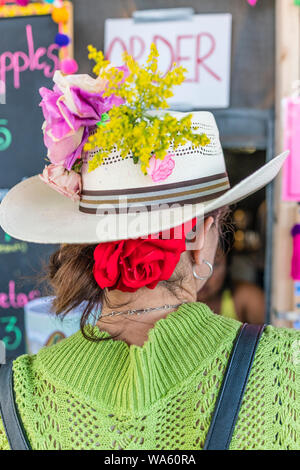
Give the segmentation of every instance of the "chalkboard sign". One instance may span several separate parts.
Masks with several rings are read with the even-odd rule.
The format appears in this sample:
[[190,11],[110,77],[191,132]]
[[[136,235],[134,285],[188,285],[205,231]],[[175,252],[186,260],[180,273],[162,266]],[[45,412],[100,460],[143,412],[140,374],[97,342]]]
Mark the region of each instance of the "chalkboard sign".
[[[41,130],[43,119],[40,102],[39,88],[43,86],[53,88],[52,76],[59,67],[59,50],[54,41],[59,26],[51,19],[51,5],[37,5],[31,4],[26,7],[8,6],[0,7],[0,81],[1,85],[0,126],[0,202],[11,187],[25,179],[41,172],[45,164],[46,151]],[[40,245],[30,244],[13,239],[0,229],[0,339],[5,343],[7,359],[16,357],[26,351],[24,324],[24,306],[28,301],[41,296],[37,281],[38,275],[42,269],[42,264],[56,248],[52,245]]]

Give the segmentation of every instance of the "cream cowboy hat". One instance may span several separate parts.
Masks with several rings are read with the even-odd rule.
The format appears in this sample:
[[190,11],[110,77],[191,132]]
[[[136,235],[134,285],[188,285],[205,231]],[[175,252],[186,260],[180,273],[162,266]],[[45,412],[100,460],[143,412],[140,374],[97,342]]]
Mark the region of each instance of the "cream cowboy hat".
[[[193,112],[192,125],[197,133],[205,133],[210,140],[209,144],[203,147],[195,147],[188,143],[173,150],[174,169],[171,175],[165,181],[153,182],[149,176],[142,173],[137,165],[133,165],[131,155],[123,159],[116,149],[95,171],[87,172],[87,163],[93,152],[86,154],[82,172],[82,190],[80,200],[75,202],[50,188],[36,175],[18,184],[10,190],[0,205],[0,222],[4,231],[14,238],[29,242],[53,244],[96,244],[102,242],[141,237],[179,226],[195,217],[200,217],[222,207],[236,203],[262,188],[274,179],[280,170],[288,154],[284,152],[232,188],[230,186],[217,126],[213,115],[209,112]],[[168,112],[180,120],[185,113]]]

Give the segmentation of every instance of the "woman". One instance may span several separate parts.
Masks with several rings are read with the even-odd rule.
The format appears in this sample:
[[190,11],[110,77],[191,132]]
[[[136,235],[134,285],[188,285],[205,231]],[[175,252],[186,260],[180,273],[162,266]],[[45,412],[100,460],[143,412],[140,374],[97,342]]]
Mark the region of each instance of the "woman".
[[264,292],[257,286],[249,282],[242,281],[229,284],[228,261],[228,255],[219,246],[215,257],[214,268],[214,272],[210,279],[206,282],[205,286],[199,291],[197,300],[206,304],[215,312],[225,317],[237,319],[238,321],[254,324],[260,324],[264,323],[265,317],[265,311]]
[[[212,114],[204,112],[193,113],[192,117],[179,113],[154,113],[141,116],[142,99],[153,100],[153,107],[163,107],[158,94],[172,83],[173,75],[160,79],[155,74],[155,88],[164,79],[164,87],[148,94],[157,65],[153,57],[140,75],[138,64],[128,61],[122,83],[117,70],[108,81],[112,86],[115,104],[108,113],[109,119],[97,115],[98,103],[103,113],[103,95],[97,95],[92,86],[99,87],[99,77],[93,82],[89,79],[55,76],[56,87],[52,95],[43,92],[45,126],[52,164],[44,170],[42,180],[35,176],[13,188],[1,204],[1,225],[12,236],[40,243],[64,243],[61,249],[51,257],[49,276],[56,295],[54,307],[57,314],[64,314],[87,300],[79,332],[55,345],[41,350],[36,356],[20,356],[13,363],[14,389],[18,411],[32,449],[170,449],[198,450],[203,448],[218,394],[230,354],[241,323],[215,315],[205,304],[196,302],[198,292],[212,274],[214,258],[222,224],[223,208],[264,186],[277,174],[287,155],[281,155],[234,188],[230,189],[217,128]],[[295,366],[291,353],[292,344],[300,337],[295,331],[268,327],[260,340],[230,447],[234,449],[293,449],[300,445],[296,437]],[[91,135],[82,162],[73,161],[69,152],[62,168],[59,139],[71,134],[54,133],[73,123],[75,135],[81,127],[75,125],[81,118]],[[126,141],[131,143],[134,156],[125,158],[109,145],[124,149]],[[165,154],[161,147],[166,145],[166,135],[182,143]],[[126,94],[127,79],[131,92],[135,75],[143,77],[142,89],[138,81],[134,95]],[[0,449],[9,448],[4,429],[0,426]],[[130,107],[117,100],[118,96],[129,96]],[[145,146],[145,136],[151,136],[152,154]],[[99,156],[101,141],[107,151],[100,162]],[[92,312],[96,325],[85,325]],[[82,129],[76,145],[81,145]]]

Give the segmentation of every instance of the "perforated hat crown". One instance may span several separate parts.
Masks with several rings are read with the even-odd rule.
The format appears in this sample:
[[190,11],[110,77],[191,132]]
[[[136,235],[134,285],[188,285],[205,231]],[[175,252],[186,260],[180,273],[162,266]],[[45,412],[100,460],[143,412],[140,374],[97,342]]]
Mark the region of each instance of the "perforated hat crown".
[[[133,156],[129,154],[126,158],[122,158],[117,148],[109,156],[105,158],[100,166],[91,172],[88,171],[88,163],[99,151],[98,147],[86,153],[84,165],[82,171],[82,181],[83,187],[79,210],[88,214],[95,214],[100,211],[114,211],[153,210],[162,209],[162,205],[166,205],[170,208],[186,204],[195,204],[209,201],[221,195],[230,187],[217,126],[213,115],[208,112],[193,112],[192,125],[193,133],[204,134],[209,138],[209,144],[204,146],[195,146],[189,142],[174,149],[170,143],[169,153],[172,157],[174,164],[171,174],[162,181],[156,182],[149,176],[142,173],[139,165],[133,165]],[[186,114],[175,112],[168,113],[180,120]],[[159,117],[164,112],[152,112]]]

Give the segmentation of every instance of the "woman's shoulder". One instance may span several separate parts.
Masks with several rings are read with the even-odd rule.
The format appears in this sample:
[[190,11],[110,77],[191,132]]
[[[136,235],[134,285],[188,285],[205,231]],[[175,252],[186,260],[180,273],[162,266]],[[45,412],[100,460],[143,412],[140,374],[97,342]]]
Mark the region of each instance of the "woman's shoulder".
[[14,390],[16,402],[18,407],[22,408],[26,401],[33,395],[34,391],[34,384],[38,379],[36,372],[37,355],[25,354],[19,356],[12,362],[13,376]]
[[265,359],[269,364],[278,369],[283,368],[292,370],[296,370],[300,364],[300,331],[295,329],[271,326],[267,326],[262,336],[258,350],[258,352],[264,353]]
[[273,326],[267,326],[262,335],[256,353],[252,369],[253,387],[253,392],[262,382],[266,385],[273,398],[274,410],[277,406],[290,403],[291,410],[296,407],[295,394],[296,389],[299,385],[299,374],[296,374],[300,364],[300,333],[297,329],[281,328]]
[[279,345],[282,350],[291,349],[289,348],[295,349],[296,352],[300,352],[300,330],[289,328],[278,327],[271,325],[267,325],[264,332],[263,338],[266,344],[271,344],[275,347]]
[[[277,369],[289,365],[294,368],[299,367],[300,363],[300,330],[289,328],[278,327],[271,325],[267,325],[262,335],[255,355],[260,358],[260,360],[267,364],[276,364]],[[222,329],[226,333],[228,332],[230,327],[235,329],[237,335],[237,333],[242,324],[243,323],[235,319],[224,317],[215,314],[210,317],[215,326],[218,330]],[[222,337],[224,343],[226,340],[225,333]],[[232,336],[232,341],[234,341],[234,336]]]
[[42,367],[44,362],[43,360],[46,356],[49,360],[49,358],[54,357],[63,349],[64,349],[66,344],[71,343],[77,338],[82,336],[80,331],[70,336],[65,338],[54,344],[42,347],[39,351],[35,353],[31,353],[23,354],[17,357],[13,362],[13,370],[29,370],[33,372],[35,368]]
[[[232,441],[231,446],[236,449],[244,448],[249,441],[249,448],[275,450],[295,450],[299,447],[297,415],[299,410],[299,403],[297,399],[297,389],[299,389],[299,376],[297,372],[300,362],[300,355],[299,351],[300,339],[299,331],[271,326],[267,326],[260,340],[251,370],[235,430],[235,434]],[[251,444],[251,436],[255,440]]]
[[[43,359],[45,355],[48,358],[55,357],[55,352],[62,346],[59,344],[64,342],[69,339],[67,338],[54,345],[50,346],[46,346],[41,349],[35,354],[24,354],[17,357],[12,363],[14,382],[14,389],[16,396],[18,402],[22,401],[22,397],[26,396],[28,398],[48,379],[47,365]],[[23,405],[19,403],[21,407]]]

